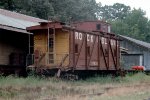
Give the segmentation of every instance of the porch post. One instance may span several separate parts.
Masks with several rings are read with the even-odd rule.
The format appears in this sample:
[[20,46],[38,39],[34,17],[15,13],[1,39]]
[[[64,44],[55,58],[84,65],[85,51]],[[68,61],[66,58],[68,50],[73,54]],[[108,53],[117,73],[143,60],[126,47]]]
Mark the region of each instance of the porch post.
[[53,56],[54,64],[56,59],[55,46],[55,33],[56,35],[55,24],[53,27]]
[[[49,26],[48,26],[48,38],[47,38],[47,53],[48,53],[48,55],[47,55],[47,64],[49,64],[49,38],[50,36],[49,36]],[[49,24],[48,24],[49,25]]]
[[30,41],[31,43],[30,35],[29,33],[28,42],[29,42],[28,47],[28,51],[29,55],[31,52],[30,48],[31,46]]

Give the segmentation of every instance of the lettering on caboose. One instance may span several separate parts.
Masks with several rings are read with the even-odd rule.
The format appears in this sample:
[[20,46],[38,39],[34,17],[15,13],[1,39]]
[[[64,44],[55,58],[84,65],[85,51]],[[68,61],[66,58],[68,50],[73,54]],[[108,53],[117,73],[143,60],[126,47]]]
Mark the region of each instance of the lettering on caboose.
[[[84,39],[83,38],[83,34],[79,32],[75,32],[75,39],[80,40]],[[93,42],[93,35],[87,34],[87,41],[89,42]]]
[[[83,33],[79,32],[75,32],[75,39],[78,40],[82,40],[83,38]],[[95,36],[88,34],[87,35],[87,40],[88,42],[92,42],[93,44],[94,38],[93,37]],[[107,45],[107,41],[108,43],[107,38],[103,37],[102,37],[101,40],[102,44],[103,44]],[[110,40],[111,44],[112,45],[116,45],[116,41],[112,39]],[[96,41],[98,42],[98,38],[96,38],[97,40]]]

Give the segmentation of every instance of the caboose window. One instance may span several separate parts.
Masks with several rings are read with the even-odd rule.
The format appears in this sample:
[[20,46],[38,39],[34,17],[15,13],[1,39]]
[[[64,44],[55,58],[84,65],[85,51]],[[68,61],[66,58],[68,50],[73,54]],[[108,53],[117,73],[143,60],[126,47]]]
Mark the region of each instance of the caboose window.
[[90,46],[87,46],[87,56],[90,56]]
[[100,30],[101,28],[101,24],[97,24],[96,27],[97,30]]
[[53,38],[49,38],[49,48],[53,48]]
[[112,32],[111,31],[111,29],[109,25],[108,27],[108,33]]
[[78,53],[78,44],[75,44],[75,53]]

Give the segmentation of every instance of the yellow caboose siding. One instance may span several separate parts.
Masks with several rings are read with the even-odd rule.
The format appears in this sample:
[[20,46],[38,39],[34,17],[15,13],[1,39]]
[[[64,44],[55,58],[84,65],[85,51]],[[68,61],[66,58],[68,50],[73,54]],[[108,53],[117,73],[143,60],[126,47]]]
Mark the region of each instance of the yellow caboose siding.
[[34,51],[37,50],[41,53],[40,54],[48,52],[47,51],[47,33],[45,33],[41,31],[41,32],[34,34]]
[[[55,55],[56,53],[55,59],[57,60],[55,60],[57,64],[60,64],[62,60],[65,56],[67,54],[69,54],[69,33],[65,31],[59,30],[57,30],[55,36]],[[69,56],[68,56],[65,61],[63,65],[66,66],[69,64]]]
[[[43,32],[45,31],[41,31],[39,32],[34,34],[34,52],[38,52],[37,51],[39,52],[39,57],[40,57],[45,54],[45,55],[41,60],[40,62],[39,60],[39,64],[42,65],[46,65],[48,61],[47,60],[46,56],[47,50],[47,33]],[[37,56],[36,54],[35,56]]]
[[[44,56],[42,60],[40,63],[42,65],[49,67],[59,67],[59,66],[63,59],[66,55],[67,54],[69,54],[69,33],[65,31],[63,31],[60,29],[56,29],[54,33],[54,34],[55,34],[53,38],[54,38],[53,48],[54,51],[50,52],[48,52],[48,31],[38,31],[38,33],[35,33],[34,36],[34,51],[37,51],[35,50],[39,51],[41,57],[42,54],[45,54],[45,58]],[[69,55],[64,62],[63,65],[63,66],[67,66],[69,63]],[[51,34],[49,35],[53,34],[53,32],[50,32],[49,34]],[[50,55],[51,55],[55,56],[53,57],[51,58]],[[52,59],[53,58],[54,62],[49,61],[52,60]],[[53,49],[52,48],[49,48],[49,49]]]

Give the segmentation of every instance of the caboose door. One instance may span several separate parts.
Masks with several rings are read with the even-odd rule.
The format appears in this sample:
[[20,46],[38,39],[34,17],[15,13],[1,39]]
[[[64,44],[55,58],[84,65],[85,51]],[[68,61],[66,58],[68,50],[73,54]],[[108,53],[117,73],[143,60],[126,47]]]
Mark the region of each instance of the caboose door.
[[49,36],[49,52],[48,50],[49,54],[49,64],[53,64],[54,62],[54,44],[55,34],[54,33],[50,33]]

